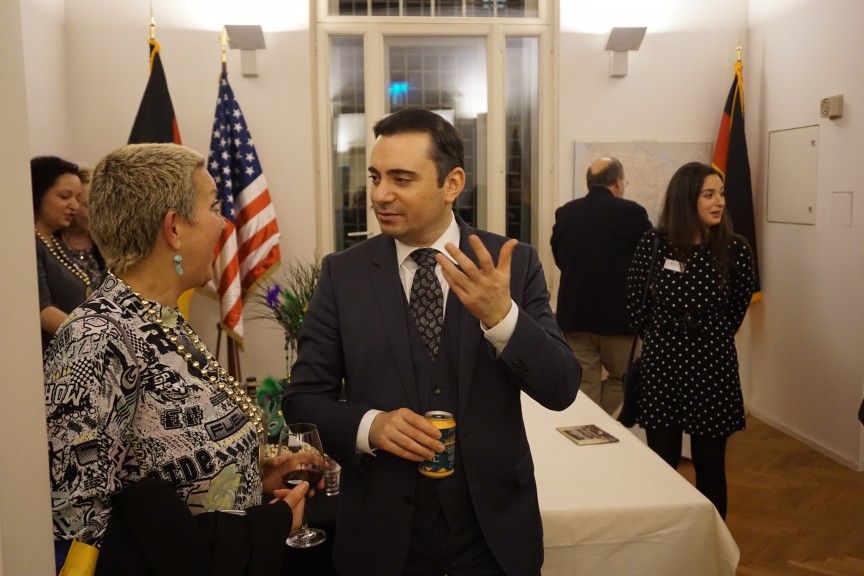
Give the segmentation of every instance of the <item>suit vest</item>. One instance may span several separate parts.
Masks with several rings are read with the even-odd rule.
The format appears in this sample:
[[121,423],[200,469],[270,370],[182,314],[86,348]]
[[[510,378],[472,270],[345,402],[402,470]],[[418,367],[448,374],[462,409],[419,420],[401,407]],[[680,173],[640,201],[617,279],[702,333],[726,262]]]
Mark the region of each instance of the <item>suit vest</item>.
[[420,531],[429,531],[439,511],[443,513],[451,531],[457,531],[477,521],[469,491],[459,447],[458,392],[459,337],[458,328],[461,314],[468,313],[451,292],[448,301],[441,343],[436,360],[431,359],[418,331],[409,304],[405,302],[412,363],[422,415],[431,410],[443,410],[455,415],[457,436],[454,473],[448,477],[435,479],[424,476],[418,472],[413,526]]

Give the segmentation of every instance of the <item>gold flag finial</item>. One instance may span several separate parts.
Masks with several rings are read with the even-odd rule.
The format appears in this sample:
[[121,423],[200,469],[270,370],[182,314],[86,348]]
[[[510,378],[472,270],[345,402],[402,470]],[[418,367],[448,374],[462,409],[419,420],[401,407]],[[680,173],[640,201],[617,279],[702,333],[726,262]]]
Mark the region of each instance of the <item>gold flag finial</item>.
[[228,34],[227,30],[223,25],[220,35],[222,62],[224,65],[227,61],[227,52],[229,41],[230,40]]

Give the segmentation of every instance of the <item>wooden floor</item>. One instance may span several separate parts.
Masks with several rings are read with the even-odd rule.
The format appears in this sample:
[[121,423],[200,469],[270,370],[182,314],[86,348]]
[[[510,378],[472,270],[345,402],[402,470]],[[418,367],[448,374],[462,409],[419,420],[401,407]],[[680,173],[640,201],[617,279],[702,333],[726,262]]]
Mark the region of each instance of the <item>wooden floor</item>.
[[[864,576],[864,473],[851,470],[751,416],[747,418],[748,429],[735,434],[729,441],[727,452],[728,509],[727,524],[741,552],[737,576]],[[693,483],[694,476],[691,462],[684,460],[678,470]]]

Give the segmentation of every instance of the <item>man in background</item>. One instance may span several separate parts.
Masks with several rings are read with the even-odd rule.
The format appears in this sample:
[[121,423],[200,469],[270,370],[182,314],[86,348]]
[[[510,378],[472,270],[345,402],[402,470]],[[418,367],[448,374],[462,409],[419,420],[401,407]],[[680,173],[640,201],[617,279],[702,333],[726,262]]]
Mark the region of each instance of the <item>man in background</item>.
[[[652,227],[645,209],[635,202],[623,198],[626,182],[622,165],[618,159],[606,157],[596,160],[587,171],[588,195],[568,202],[556,210],[551,244],[555,261],[561,272],[556,314],[558,323],[583,370],[581,390],[609,414],[614,413],[624,400],[621,377],[626,369],[633,335],[626,318],[625,307],[626,276],[631,258],[640,237]],[[603,380],[603,368],[609,376]]]
[[[423,109],[403,109],[376,123],[370,161],[370,200],[383,233],[323,259],[321,276],[300,332],[298,356],[282,401],[286,422],[316,422],[326,451],[344,466],[333,556],[338,573],[353,576],[539,575],[543,559],[543,534],[532,458],[521,415],[522,391],[547,408],[562,411],[575,400],[581,372],[554,319],[539,258],[531,246],[471,227],[452,212],[453,204],[465,186],[464,144],[458,131],[439,115]],[[455,465],[451,475],[432,479],[418,472],[418,463],[444,451],[439,430],[423,417],[430,409],[452,413],[456,423]]]

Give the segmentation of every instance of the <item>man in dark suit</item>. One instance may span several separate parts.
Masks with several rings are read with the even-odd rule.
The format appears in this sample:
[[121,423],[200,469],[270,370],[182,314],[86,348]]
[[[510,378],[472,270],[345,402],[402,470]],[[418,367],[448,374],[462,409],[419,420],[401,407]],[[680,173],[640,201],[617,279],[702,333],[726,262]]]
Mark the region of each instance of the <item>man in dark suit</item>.
[[[556,311],[558,323],[583,369],[581,390],[611,415],[621,405],[623,398],[621,377],[626,369],[633,335],[626,318],[625,290],[629,264],[639,238],[651,227],[646,210],[636,202],[622,198],[626,182],[622,165],[616,158],[602,158],[595,161],[587,171],[588,192],[585,197],[570,201],[556,210],[551,243],[555,262],[562,272]],[[605,367],[609,377],[604,380],[601,373]]]
[[[282,401],[286,421],[309,421],[318,424],[326,450],[344,465],[333,560],[339,573],[347,575],[539,575],[543,559],[542,529],[532,459],[522,420],[520,397],[522,390],[549,409],[562,410],[574,401],[582,374],[553,317],[541,264],[533,247],[473,228],[454,215],[451,207],[465,185],[463,142],[457,130],[434,112],[406,108],[376,123],[370,163],[371,201],[383,234],[323,259],[319,284],[309,306],[299,340],[298,357]],[[436,479],[419,474],[418,463],[444,451],[439,430],[423,417],[430,409],[451,412],[457,421],[454,474]],[[411,252],[420,246],[439,250],[430,264],[416,264]],[[413,297],[425,290],[426,302]],[[443,307],[443,321],[434,311]],[[415,313],[414,301],[424,304]]]

